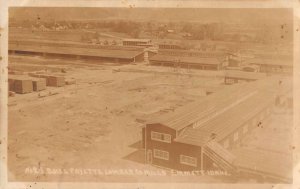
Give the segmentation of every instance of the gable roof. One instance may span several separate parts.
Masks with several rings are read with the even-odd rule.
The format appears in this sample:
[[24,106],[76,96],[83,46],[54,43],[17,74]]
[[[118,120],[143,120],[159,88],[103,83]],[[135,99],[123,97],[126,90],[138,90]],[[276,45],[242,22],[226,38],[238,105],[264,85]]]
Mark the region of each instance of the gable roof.
[[270,58],[252,58],[254,59],[250,59],[246,61],[248,64],[261,65],[271,65],[284,66],[288,66],[292,67],[293,65],[293,60],[292,58],[288,59],[284,59]]
[[241,79],[245,79],[256,80],[261,79],[267,76],[267,74],[259,72],[250,72],[234,70],[226,70],[225,75],[225,77],[236,78]]
[[[207,142],[213,134],[218,142],[233,132],[248,120],[273,102],[276,93],[279,89],[278,84],[279,78],[275,77],[268,77],[268,78],[254,82],[234,85],[217,92],[198,101],[177,109],[173,112],[152,120],[155,123],[160,123],[166,126],[174,129],[178,131],[182,131],[177,138],[176,141],[200,146]],[[288,80],[286,82],[290,84]]]
[[120,58],[129,59],[133,58],[138,55],[139,55],[144,52],[142,51],[127,50],[117,49],[98,49],[90,48],[72,47],[56,46],[36,45],[24,45],[10,44],[9,46],[9,50],[22,51],[32,52],[45,53],[49,53],[67,55],[75,55],[86,56],[97,57],[116,58]]
[[185,63],[200,64],[213,65],[217,65],[221,64],[221,61],[217,58],[209,58],[184,56],[180,56],[166,55],[158,54],[149,58],[150,61],[159,61],[179,63]]
[[133,38],[129,38],[127,39],[123,39],[123,42],[126,42],[124,41],[129,42],[151,42],[151,39],[141,39]]

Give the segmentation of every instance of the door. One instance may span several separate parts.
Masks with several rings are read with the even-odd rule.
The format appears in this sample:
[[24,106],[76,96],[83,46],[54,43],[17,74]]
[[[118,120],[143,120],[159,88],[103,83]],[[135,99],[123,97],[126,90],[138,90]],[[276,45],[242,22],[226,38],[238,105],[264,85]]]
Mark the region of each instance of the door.
[[147,153],[147,162],[148,164],[152,164],[152,157],[153,159],[152,154],[152,150],[148,150]]

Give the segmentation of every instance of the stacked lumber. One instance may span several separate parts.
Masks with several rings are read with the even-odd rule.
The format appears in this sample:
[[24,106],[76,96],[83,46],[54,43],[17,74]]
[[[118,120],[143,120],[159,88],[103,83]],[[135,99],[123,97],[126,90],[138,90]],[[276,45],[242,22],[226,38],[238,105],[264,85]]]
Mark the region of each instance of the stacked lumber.
[[14,80],[12,78],[8,78],[8,90],[10,91],[14,91]]
[[45,90],[46,88],[46,79],[44,78],[35,78],[31,77],[32,82],[33,86],[33,91],[38,91]]
[[22,94],[29,93],[33,91],[33,87],[32,82],[28,77],[20,76],[16,76],[12,77],[10,75],[8,79],[9,87],[9,91],[12,91],[16,93]]
[[45,78],[46,80],[46,85],[49,86],[56,87],[60,87],[65,85],[65,78],[62,76],[51,75],[47,74],[43,74],[29,73],[30,76],[38,78]]

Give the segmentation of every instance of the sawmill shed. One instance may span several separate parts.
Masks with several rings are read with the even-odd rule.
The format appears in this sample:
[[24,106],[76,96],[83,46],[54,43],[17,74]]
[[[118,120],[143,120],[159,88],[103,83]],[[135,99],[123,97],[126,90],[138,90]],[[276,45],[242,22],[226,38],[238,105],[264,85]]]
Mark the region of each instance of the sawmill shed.
[[[177,170],[189,171],[194,170],[207,170],[218,169],[225,170],[233,174],[245,170],[243,166],[247,166],[238,154],[230,151],[239,145],[243,138],[253,130],[261,125],[263,120],[269,116],[276,105],[276,98],[284,93],[288,94],[291,86],[281,79],[276,77],[269,77],[249,83],[240,83],[229,86],[198,101],[188,104],[162,116],[157,116],[147,120],[142,130],[143,135],[143,146],[145,150],[145,161],[150,164]],[[262,165],[259,171],[252,169],[250,173],[272,178],[280,179],[285,181],[290,179],[269,170]],[[269,159],[266,155],[264,158]],[[274,163],[273,166],[278,166]]]

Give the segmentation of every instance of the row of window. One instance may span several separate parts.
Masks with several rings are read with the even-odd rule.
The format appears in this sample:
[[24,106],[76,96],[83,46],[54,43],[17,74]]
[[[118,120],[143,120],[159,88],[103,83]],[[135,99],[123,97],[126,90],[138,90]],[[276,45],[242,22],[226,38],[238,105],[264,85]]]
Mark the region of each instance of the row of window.
[[217,56],[220,54],[214,53],[206,53],[198,52],[194,53],[186,52],[160,52],[160,54],[169,55],[177,55],[186,56],[201,57],[215,57],[217,54]]
[[154,150],[154,157],[156,158],[165,160],[169,160],[169,152],[161,150],[155,149]]
[[[196,168],[197,164],[197,158],[189,156],[184,155],[180,155],[180,163],[183,164],[191,166],[195,166]],[[154,149],[154,158],[162,159],[165,160],[169,160],[169,152],[162,150]]]
[[162,142],[171,143],[171,136],[170,134],[166,134],[153,131],[151,131],[151,139],[153,140]]

